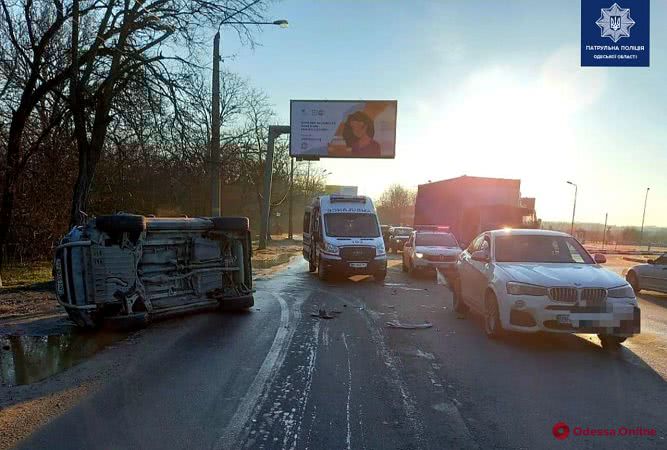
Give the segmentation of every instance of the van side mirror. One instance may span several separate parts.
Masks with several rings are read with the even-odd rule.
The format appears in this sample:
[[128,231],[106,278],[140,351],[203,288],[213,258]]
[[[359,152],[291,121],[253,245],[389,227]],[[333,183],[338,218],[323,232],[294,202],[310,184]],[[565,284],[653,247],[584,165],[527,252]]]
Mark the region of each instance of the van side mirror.
[[649,264],[655,264],[655,260],[653,259],[648,259],[647,262]]
[[412,247],[412,243],[411,245],[410,241],[407,241],[404,245],[404,247],[408,248]]
[[473,260],[481,262],[487,263],[490,261],[490,257],[488,253],[486,251],[482,250],[478,250],[478,251],[473,252],[472,256],[471,256]]
[[603,254],[597,253],[594,255],[594,259],[595,263],[599,264],[603,264],[607,262],[606,256]]

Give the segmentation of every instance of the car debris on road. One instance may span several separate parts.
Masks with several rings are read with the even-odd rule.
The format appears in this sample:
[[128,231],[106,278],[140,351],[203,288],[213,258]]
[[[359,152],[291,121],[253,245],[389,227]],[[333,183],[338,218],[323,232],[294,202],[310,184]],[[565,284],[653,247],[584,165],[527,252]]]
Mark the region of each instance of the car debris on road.
[[430,322],[418,323],[415,324],[411,323],[402,323],[395,319],[395,320],[388,321],[384,324],[389,328],[412,329],[425,329],[430,328],[433,326]]

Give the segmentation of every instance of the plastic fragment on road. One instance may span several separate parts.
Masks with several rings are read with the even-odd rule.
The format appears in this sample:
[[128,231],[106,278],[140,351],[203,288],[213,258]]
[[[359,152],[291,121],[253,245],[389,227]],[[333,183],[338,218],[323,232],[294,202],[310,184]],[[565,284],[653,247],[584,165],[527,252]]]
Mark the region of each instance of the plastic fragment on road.
[[436,268],[436,272],[437,284],[441,285],[446,286],[448,285],[447,280],[445,276],[440,270]]
[[433,326],[431,323],[427,322],[415,324],[409,323],[402,323],[397,320],[393,320],[385,323],[386,326],[390,328],[411,329],[423,329],[430,328]]
[[340,314],[342,312],[338,311],[334,311],[328,312],[324,308],[320,308],[317,313],[310,313],[311,317],[313,317],[323,319],[332,319],[336,317],[336,314]]

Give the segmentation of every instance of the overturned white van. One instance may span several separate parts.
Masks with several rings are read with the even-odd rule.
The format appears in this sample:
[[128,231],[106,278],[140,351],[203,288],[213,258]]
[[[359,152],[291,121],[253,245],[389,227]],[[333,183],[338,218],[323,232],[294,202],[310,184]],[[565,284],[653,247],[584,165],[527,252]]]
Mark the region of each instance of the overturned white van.
[[95,327],[104,320],[111,319],[143,323],[157,316],[216,306],[228,310],[239,310],[253,306],[251,254],[251,238],[248,219],[244,217],[182,218],[158,218],[127,214],[96,217],[84,226],[75,227],[63,238],[56,250],[53,265],[57,298],[74,322],[83,327]]
[[312,273],[317,270],[320,278],[325,279],[334,273],[346,276],[358,274],[373,275],[377,281],[383,281],[387,273],[387,257],[375,208],[371,199],[365,196],[324,195],[316,198],[305,210],[303,225],[303,256],[309,263],[309,269]]

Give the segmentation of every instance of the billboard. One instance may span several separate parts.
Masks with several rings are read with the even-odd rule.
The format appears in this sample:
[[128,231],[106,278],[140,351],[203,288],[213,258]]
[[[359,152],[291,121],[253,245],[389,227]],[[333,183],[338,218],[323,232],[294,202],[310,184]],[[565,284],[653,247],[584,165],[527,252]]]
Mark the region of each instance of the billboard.
[[290,106],[290,156],[308,158],[322,157],[343,158],[395,158],[397,101],[393,100],[352,101],[336,100],[292,100]]

